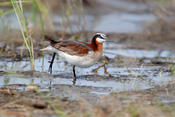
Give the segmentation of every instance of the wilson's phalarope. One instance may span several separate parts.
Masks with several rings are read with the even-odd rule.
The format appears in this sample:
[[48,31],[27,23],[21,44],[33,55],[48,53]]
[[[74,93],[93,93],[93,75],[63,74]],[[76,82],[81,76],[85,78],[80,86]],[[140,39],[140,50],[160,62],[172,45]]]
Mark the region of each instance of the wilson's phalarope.
[[93,37],[91,41],[91,43],[82,42],[74,41],[70,41],[66,40],[58,41],[52,39],[48,37],[44,38],[50,42],[50,45],[42,50],[43,51],[49,51],[54,53],[49,69],[52,68],[53,61],[55,57],[55,54],[58,54],[64,60],[72,65],[73,65],[73,70],[74,78],[73,83],[75,84],[76,79],[75,66],[82,67],[80,68],[85,68],[93,65],[99,60],[102,55],[103,51],[103,41],[104,43],[106,38],[107,38],[105,34],[101,33],[96,33]]

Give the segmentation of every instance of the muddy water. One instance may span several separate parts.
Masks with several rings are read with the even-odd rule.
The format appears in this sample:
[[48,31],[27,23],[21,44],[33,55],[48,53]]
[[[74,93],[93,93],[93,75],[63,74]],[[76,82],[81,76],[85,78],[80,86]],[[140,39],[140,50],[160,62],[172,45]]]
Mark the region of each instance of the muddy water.
[[[149,50],[126,49],[118,48],[122,45],[112,43],[104,44],[104,56],[108,57],[111,61],[106,64],[108,74],[104,73],[104,69],[102,68],[96,73],[91,71],[96,68],[103,63],[100,62],[92,67],[86,68],[76,68],[78,78],[75,86],[72,85],[73,76],[72,71],[72,66],[65,63],[57,57],[57,58],[53,66],[53,74],[48,74],[48,69],[49,63],[47,62],[51,59],[51,55],[47,54],[43,57],[35,59],[35,71],[33,72],[30,71],[30,64],[29,60],[16,61],[6,60],[0,60],[0,67],[1,65],[0,71],[5,71],[5,73],[1,73],[0,80],[0,87],[9,87],[21,90],[27,90],[27,85],[35,85],[39,86],[41,91],[49,91],[49,86],[55,93],[53,94],[65,97],[72,97],[72,92],[76,92],[75,94],[82,96],[85,95],[105,95],[111,93],[109,92],[122,91],[136,90],[143,89],[149,89],[169,82],[174,80],[173,76],[168,72],[168,66],[163,64],[167,62],[173,63],[173,58],[174,60],[175,55],[169,51]],[[163,63],[161,64],[154,64],[152,61],[156,59]],[[121,60],[116,58],[121,56],[125,58]],[[139,61],[143,58],[142,62]]]

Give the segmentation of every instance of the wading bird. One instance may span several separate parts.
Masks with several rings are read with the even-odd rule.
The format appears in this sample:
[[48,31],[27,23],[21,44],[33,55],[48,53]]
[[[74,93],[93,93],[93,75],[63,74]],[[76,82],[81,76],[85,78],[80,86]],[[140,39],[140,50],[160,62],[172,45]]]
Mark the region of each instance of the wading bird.
[[91,41],[91,43],[82,42],[65,40],[58,41],[54,40],[46,35],[45,39],[50,42],[50,45],[47,47],[43,49],[40,50],[45,51],[49,51],[54,53],[52,58],[51,63],[49,67],[49,71],[52,72],[52,65],[56,54],[58,54],[59,57],[63,58],[63,60],[67,62],[72,65],[73,65],[73,73],[74,77],[73,84],[75,84],[76,80],[75,66],[77,66],[83,68],[89,67],[93,65],[101,58],[103,51],[103,41],[104,43],[106,38],[107,38],[105,34],[101,33],[96,33],[93,37]]

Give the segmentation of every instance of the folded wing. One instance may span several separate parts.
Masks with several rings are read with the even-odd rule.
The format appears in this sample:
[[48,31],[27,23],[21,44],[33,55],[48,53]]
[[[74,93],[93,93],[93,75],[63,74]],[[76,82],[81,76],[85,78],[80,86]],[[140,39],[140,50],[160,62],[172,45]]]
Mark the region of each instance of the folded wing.
[[93,50],[91,49],[93,48],[91,48],[85,44],[80,42],[74,41],[64,40],[60,41],[56,41],[53,39],[49,37],[46,37],[45,35],[45,39],[50,42],[51,46],[59,50],[60,51],[62,51],[66,53],[71,55],[82,56],[86,55]]

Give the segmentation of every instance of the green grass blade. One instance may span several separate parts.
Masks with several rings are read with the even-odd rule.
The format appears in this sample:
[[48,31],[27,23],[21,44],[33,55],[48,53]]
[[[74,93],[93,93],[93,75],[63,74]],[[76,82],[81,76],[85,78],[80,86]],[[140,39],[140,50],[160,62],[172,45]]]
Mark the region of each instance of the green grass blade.
[[11,0],[12,5],[16,15],[18,22],[20,26],[21,33],[26,46],[29,52],[31,64],[33,71],[34,69],[34,54],[33,47],[31,43],[30,36],[27,25],[27,22],[25,17],[23,11],[22,1],[20,0],[17,2],[17,0]]

